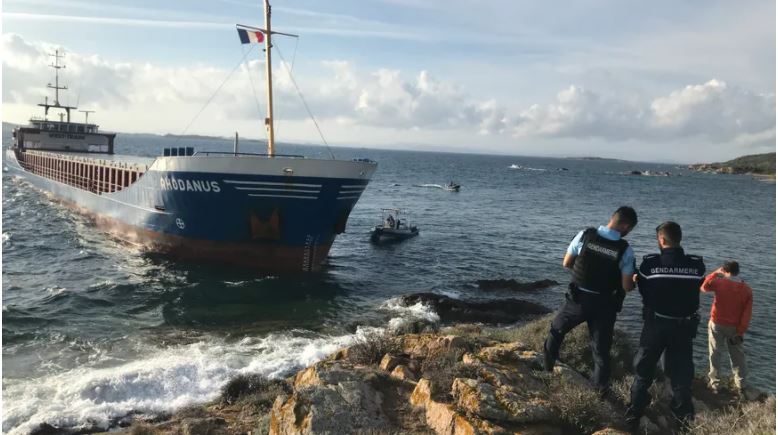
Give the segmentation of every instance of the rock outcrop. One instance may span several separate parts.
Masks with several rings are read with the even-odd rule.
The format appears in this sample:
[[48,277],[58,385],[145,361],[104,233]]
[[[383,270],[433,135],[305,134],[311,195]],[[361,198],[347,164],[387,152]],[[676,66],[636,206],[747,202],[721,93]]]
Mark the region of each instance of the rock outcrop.
[[[480,346],[455,335],[421,334],[408,334],[396,338],[398,353],[385,355],[376,365],[357,365],[338,355],[296,373],[293,394],[277,398],[270,413],[269,434],[358,433],[373,432],[392,427],[401,432],[416,430],[429,431],[439,435],[520,433],[524,434],[569,433],[572,424],[560,418],[558,407],[553,401],[554,396],[548,385],[548,374],[539,370],[540,355],[519,342],[496,343]],[[563,364],[559,364],[556,375],[568,384],[590,390],[588,382],[584,377]],[[604,429],[618,423],[618,410],[608,403],[598,405],[604,424],[596,429]],[[449,355],[448,367],[435,366],[435,370],[424,370],[430,359],[437,358],[440,354]],[[417,420],[398,417],[398,409],[409,415],[420,411],[425,425],[420,428]],[[433,390],[443,388],[446,394],[437,396]],[[457,373],[449,378],[444,374]]]
[[[164,422],[127,429],[126,433],[197,434],[388,434],[400,433],[445,435],[506,434],[581,434],[622,435],[627,433],[623,418],[630,379],[628,374],[614,380],[613,392],[603,398],[592,388],[588,379],[563,361],[557,363],[552,372],[543,371],[537,346],[520,341],[499,341],[492,339],[488,330],[464,326],[445,328],[439,333],[408,334],[382,338],[391,342],[385,355],[364,361],[356,344],[302,370],[285,381],[267,382],[267,388],[274,388],[272,405],[257,406],[254,397],[268,397],[250,387],[244,396],[231,395],[229,400],[203,407],[196,411],[180,411]],[[775,422],[774,397],[764,403],[752,402],[739,408],[730,408],[732,398],[712,397],[700,393],[697,385],[695,395],[698,411],[712,422],[718,414],[738,419],[747,412],[767,414],[761,420]],[[676,429],[667,409],[670,391],[659,381],[652,392],[655,400],[641,424],[640,434],[668,434]],[[525,337],[539,325],[528,325],[520,336]]]
[[527,320],[541,314],[548,314],[551,310],[541,305],[532,302],[514,298],[482,300],[467,300],[455,299],[444,295],[433,293],[416,293],[402,297],[402,303],[409,306],[420,303],[430,306],[438,315],[443,323],[467,323],[474,322],[492,324],[514,323],[523,320]]

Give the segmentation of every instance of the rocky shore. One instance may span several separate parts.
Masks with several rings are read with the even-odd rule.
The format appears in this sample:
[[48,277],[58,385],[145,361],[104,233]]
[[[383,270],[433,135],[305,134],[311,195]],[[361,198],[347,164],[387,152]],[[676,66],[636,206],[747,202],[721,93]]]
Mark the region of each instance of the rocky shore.
[[[592,388],[588,380],[592,364],[586,327],[577,328],[567,336],[559,361],[552,372],[542,371],[540,350],[551,318],[547,308],[516,298],[465,301],[431,293],[417,293],[400,298],[405,305],[424,304],[435,310],[446,327],[434,323],[416,324],[402,330],[365,332],[355,343],[284,379],[269,380],[256,375],[241,375],[224,385],[220,398],[208,404],[184,408],[168,416],[134,413],[114,423],[110,433],[184,435],[270,434],[423,434],[451,435],[468,434],[626,434],[623,417],[628,399],[634,351],[625,333],[616,330],[612,352],[613,389],[603,396]],[[755,400],[741,399],[731,390],[713,394],[699,378],[693,386],[698,419],[688,433],[700,435],[775,433],[775,397],[763,393]],[[668,407],[671,394],[669,384],[660,373],[651,391],[654,399],[641,423],[640,434],[667,434],[678,430]],[[522,284],[508,279],[479,283],[485,290],[499,288],[515,291],[531,291],[557,283],[546,281]],[[33,434],[92,433],[96,430],[66,431],[42,423]]]
[[[545,317],[517,328],[503,328],[478,325],[456,325],[436,331],[392,336],[380,334],[371,335],[286,379],[271,381],[252,376],[237,377],[225,387],[221,398],[214,403],[182,410],[157,422],[138,419],[119,433],[132,434],[427,434],[626,434],[622,419],[629,390],[632,351],[623,334],[617,333],[613,354],[615,379],[612,391],[603,399],[591,388],[586,376],[591,365],[585,328],[579,328],[570,336],[563,349],[562,360],[551,373],[541,370],[539,348],[550,318]],[[753,434],[772,433],[775,426],[775,397],[762,394],[757,401],[744,402],[730,391],[714,395],[699,381],[695,386],[696,426],[689,431],[695,434]],[[666,434],[677,430],[668,408],[670,393],[669,386],[661,377],[652,390],[654,400],[642,422],[640,434]]]

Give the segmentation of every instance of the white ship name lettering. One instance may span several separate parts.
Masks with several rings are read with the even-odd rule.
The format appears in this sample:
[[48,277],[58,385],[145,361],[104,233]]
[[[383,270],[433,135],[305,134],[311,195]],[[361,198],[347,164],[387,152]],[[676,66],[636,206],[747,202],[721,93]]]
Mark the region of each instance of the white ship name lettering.
[[219,183],[216,181],[180,179],[166,177],[162,177],[160,180],[161,189],[166,190],[191,191],[198,192],[205,192],[220,193],[221,189]]
[[85,135],[74,134],[54,133],[50,133],[47,135],[51,138],[57,138],[78,139],[82,140],[85,139]]

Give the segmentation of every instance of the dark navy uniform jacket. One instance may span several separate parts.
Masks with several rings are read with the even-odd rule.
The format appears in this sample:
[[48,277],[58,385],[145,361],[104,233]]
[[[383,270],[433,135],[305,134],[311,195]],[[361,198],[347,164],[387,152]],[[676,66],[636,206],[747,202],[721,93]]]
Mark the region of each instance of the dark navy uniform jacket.
[[685,318],[696,313],[699,307],[699,297],[700,287],[704,278],[705,266],[702,257],[685,254],[683,248],[663,248],[660,254],[652,254],[644,256],[638,272],[638,286],[643,299],[644,307],[661,317]]

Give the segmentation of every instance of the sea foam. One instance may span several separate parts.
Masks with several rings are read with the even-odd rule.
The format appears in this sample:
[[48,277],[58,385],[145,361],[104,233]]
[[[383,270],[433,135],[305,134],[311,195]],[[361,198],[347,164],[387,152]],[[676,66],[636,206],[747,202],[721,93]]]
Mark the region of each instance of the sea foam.
[[286,376],[298,369],[311,364],[342,347],[349,345],[367,330],[361,327],[356,333],[337,336],[324,336],[305,331],[294,331],[272,334],[259,338],[248,337],[235,342],[227,342],[219,338],[161,349],[150,348],[145,358],[109,368],[80,367],[34,379],[3,379],[4,409],[2,427],[5,434],[26,434],[43,422],[62,427],[110,427],[113,421],[132,412],[155,414],[172,411],[185,406],[208,402],[218,397],[221,387],[234,376],[245,373],[256,373],[273,378]]
[[440,321],[440,317],[431,307],[421,302],[411,305],[405,305],[400,298],[391,298],[383,303],[380,308],[384,309],[400,316],[389,320],[388,325],[389,329],[394,331],[400,329],[405,325],[411,322],[422,321],[429,323],[436,323]]

